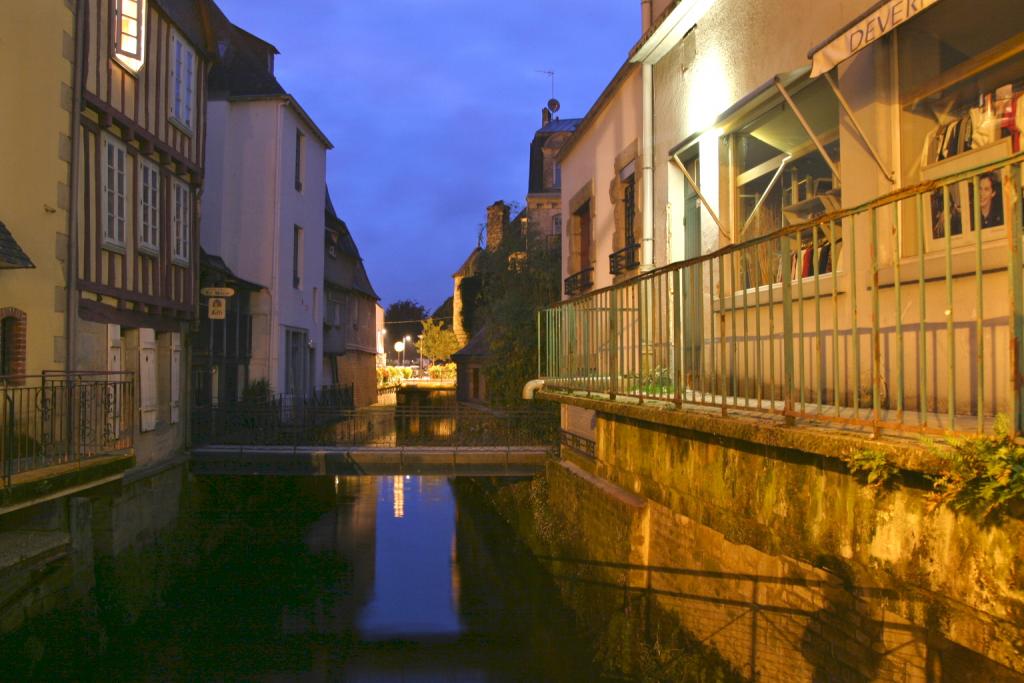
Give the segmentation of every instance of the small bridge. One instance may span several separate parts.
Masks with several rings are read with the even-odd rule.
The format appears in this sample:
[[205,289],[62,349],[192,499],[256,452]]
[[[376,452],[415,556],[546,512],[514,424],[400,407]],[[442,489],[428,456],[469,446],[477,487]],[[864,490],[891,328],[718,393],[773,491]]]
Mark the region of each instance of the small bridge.
[[360,410],[341,409],[330,406],[290,405],[284,403],[219,407],[196,415],[196,445],[192,451],[192,471],[197,474],[222,475],[340,476],[373,475],[503,476],[520,477],[537,474],[556,451],[559,433],[557,413],[534,411],[492,411],[459,405],[374,407]]

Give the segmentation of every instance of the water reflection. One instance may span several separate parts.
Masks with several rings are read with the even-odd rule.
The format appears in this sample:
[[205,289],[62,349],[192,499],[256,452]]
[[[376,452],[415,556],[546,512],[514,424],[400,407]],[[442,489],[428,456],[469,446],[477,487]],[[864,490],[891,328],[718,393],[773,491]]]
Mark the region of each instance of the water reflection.
[[451,550],[454,540],[454,518],[455,504],[446,480],[438,478],[392,477],[390,486],[379,486],[376,532],[375,581],[372,599],[359,616],[357,627],[362,639],[372,641],[393,638],[415,639],[459,636],[464,630],[455,604],[452,580],[454,563]]
[[[448,481],[441,478],[241,478],[214,477],[195,480],[194,511],[183,520],[174,577],[157,603],[148,605],[137,620],[106,624],[111,636],[109,655],[100,661],[89,655],[75,667],[78,678],[101,680],[180,680],[523,681],[599,680],[590,669],[591,654],[573,637],[573,626],[558,606],[553,585],[537,563],[506,542],[506,532],[485,509],[457,500]],[[132,589],[123,577],[109,586],[108,602],[120,601],[119,591]],[[131,581],[144,581],[149,567],[133,565]]]

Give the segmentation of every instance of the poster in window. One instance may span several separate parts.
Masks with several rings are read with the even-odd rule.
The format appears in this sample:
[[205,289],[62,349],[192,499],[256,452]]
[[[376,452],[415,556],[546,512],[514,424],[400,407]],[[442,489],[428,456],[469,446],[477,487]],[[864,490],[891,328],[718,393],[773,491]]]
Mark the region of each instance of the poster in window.
[[[1000,234],[1012,209],[1009,202],[1013,194],[1010,190],[1010,177],[1006,167],[997,169],[948,185],[948,200],[944,200],[942,188],[932,191],[925,201],[926,234],[933,240],[944,239],[947,220],[944,211],[948,204],[950,234],[953,238],[973,231],[975,227],[975,196],[974,183],[976,182],[980,210],[979,215],[981,229],[994,235]],[[1010,140],[1004,137],[998,142],[987,147],[962,153],[948,159],[927,165],[922,172],[923,180],[935,180],[1005,159],[1012,155]]]

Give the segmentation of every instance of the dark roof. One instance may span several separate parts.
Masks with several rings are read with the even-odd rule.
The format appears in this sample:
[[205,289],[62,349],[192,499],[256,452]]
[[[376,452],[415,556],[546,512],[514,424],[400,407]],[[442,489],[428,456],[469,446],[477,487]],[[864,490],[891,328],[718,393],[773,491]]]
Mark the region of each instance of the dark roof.
[[228,286],[237,286],[255,291],[264,288],[263,286],[246,280],[235,275],[220,256],[208,253],[201,248],[200,253],[201,281],[205,280],[204,284],[214,284],[213,280],[217,280]]
[[488,328],[485,326],[475,334],[471,338],[467,345],[452,355],[452,359],[465,358],[475,358],[484,357],[490,354],[490,341]]
[[278,51],[271,45],[228,22],[219,27],[217,39],[220,58],[211,69],[208,82],[209,91],[212,98],[225,97],[282,96],[287,94],[272,72],[270,58]]
[[35,267],[31,260],[25,253],[4,224],[0,221],[0,269],[31,268]]
[[329,193],[329,189],[325,189],[325,223],[328,240],[333,242],[340,253],[352,258],[355,262],[351,274],[351,280],[347,282],[338,282],[331,279],[325,272],[325,279],[328,283],[343,289],[353,290],[379,301],[379,297],[372,286],[357,246],[346,223],[338,217]]
[[448,321],[452,320],[453,316],[454,296],[449,296],[441,305],[434,310],[430,317],[436,320],[441,320]]
[[212,38],[214,31],[211,24],[216,22],[224,15],[212,0],[154,0],[154,4],[172,21],[179,32],[197,49],[208,57],[214,52]]
[[470,255],[458,270],[451,277],[470,277],[478,274],[479,271],[478,266],[483,250],[478,246],[472,251]]
[[582,120],[582,118],[561,119],[555,118],[537,131],[537,134],[546,134],[562,132],[570,132],[574,131],[576,127]]

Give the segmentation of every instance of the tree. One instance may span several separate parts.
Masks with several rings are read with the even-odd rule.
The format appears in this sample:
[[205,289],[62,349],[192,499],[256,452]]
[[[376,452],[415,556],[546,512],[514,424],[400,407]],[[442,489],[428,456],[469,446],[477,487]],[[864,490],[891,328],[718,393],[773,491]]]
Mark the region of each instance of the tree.
[[459,350],[460,345],[453,330],[445,327],[441,321],[434,321],[431,317],[423,320],[421,336],[416,345],[421,356],[435,362],[439,360],[449,360],[452,354]]
[[520,404],[523,384],[537,376],[537,310],[559,300],[560,287],[560,256],[558,250],[550,250],[539,240],[525,240],[519,235],[510,235],[495,252],[486,255],[482,296],[484,322],[488,329],[489,353],[484,366],[490,400],[498,405],[511,406]]
[[[385,326],[387,333],[385,340],[385,348],[388,355],[392,360],[397,360],[398,355],[393,348],[394,343],[409,337],[410,341],[414,342],[422,332],[422,320],[427,317],[427,311],[422,305],[411,299],[397,301],[389,305],[385,312]],[[406,360],[415,360],[419,357],[414,344],[408,342],[404,354]]]

